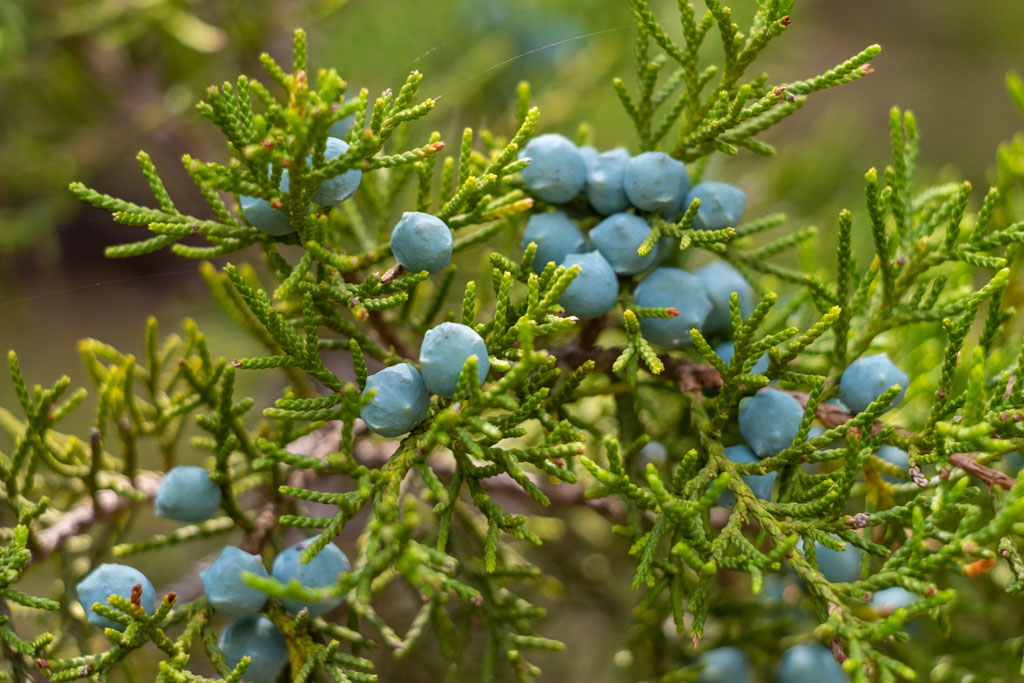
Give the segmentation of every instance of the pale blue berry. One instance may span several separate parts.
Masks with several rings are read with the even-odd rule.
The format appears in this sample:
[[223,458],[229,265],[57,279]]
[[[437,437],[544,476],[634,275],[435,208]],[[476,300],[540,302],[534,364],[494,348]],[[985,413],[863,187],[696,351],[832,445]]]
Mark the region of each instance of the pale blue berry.
[[627,164],[624,176],[624,190],[631,203],[641,210],[658,213],[665,217],[670,217],[678,213],[689,186],[688,173],[683,163],[661,152],[645,152],[632,158]]
[[481,336],[469,326],[452,322],[445,322],[429,330],[424,336],[419,358],[420,370],[427,387],[434,393],[447,398],[453,397],[461,373],[466,362],[470,356],[476,356],[478,383],[483,385],[490,368],[487,346]]
[[890,406],[896,406],[902,399],[909,382],[908,376],[884,354],[863,356],[852,363],[844,370],[840,380],[839,398],[853,413],[860,413],[894,384],[902,387]]
[[[295,544],[283,550],[275,557],[271,572],[274,579],[286,584],[293,579],[303,586],[309,588],[321,588],[335,584],[341,573],[349,571],[350,563],[344,552],[335,544],[329,543],[306,564],[301,563],[300,558],[303,552],[311,543],[307,540]],[[282,603],[287,610],[294,614],[306,608],[311,616],[320,616],[332,610],[343,601],[341,595],[314,602],[283,598]]]
[[354,124],[355,120],[355,114],[352,114],[344,118],[334,122],[329,130],[329,136],[333,138],[343,139],[347,136]]
[[618,281],[614,270],[604,257],[597,251],[585,253],[568,254],[562,263],[567,268],[578,266],[580,271],[560,298],[559,302],[566,312],[581,319],[594,319],[606,313],[616,304],[619,292]]
[[672,318],[641,318],[640,324],[643,335],[649,342],[669,349],[692,344],[691,330],[701,328],[711,308],[711,303],[696,276],[678,268],[660,267],[645,276],[637,285],[634,291],[634,301],[639,307],[676,308],[679,314]]
[[875,592],[870,603],[871,607],[885,614],[891,614],[894,610],[907,607],[921,598],[918,595],[909,591],[902,587],[892,587]]
[[568,202],[583,190],[586,178],[586,168],[584,160],[576,146],[564,136],[557,134],[546,134],[531,139],[519,154],[519,158],[530,158],[530,163],[522,172],[523,182],[529,192],[541,200],[556,204]]
[[531,266],[539,274],[550,261],[560,266],[568,253],[578,253],[586,250],[586,238],[574,222],[563,211],[552,211],[532,215],[527,222],[526,228],[520,243],[520,248],[524,250],[532,242],[537,244],[537,251]]
[[741,315],[745,318],[750,315],[753,305],[753,292],[751,287],[737,270],[723,261],[714,261],[695,272],[712,305],[701,331],[708,335],[731,329],[730,297],[733,292],[737,293]]
[[[713,348],[715,352],[727,365],[730,364],[734,355],[735,343],[732,339],[720,343]],[[764,374],[769,367],[770,362],[767,350],[756,361],[748,374]]]
[[776,679],[777,683],[845,683],[848,678],[842,667],[834,658],[830,649],[817,643],[806,643],[796,645],[786,650],[781,657]]
[[264,577],[269,576],[260,556],[248,553],[235,546],[226,546],[210,567],[200,573],[200,578],[209,604],[217,611],[233,618],[248,616],[259,612],[267,600],[267,594],[247,584],[242,574],[247,572]]
[[179,466],[171,469],[164,476],[158,488],[155,500],[156,514],[167,519],[185,522],[200,522],[209,519],[218,511],[221,501],[221,488],[210,479],[209,473],[205,468],[196,466]]
[[370,431],[382,436],[393,437],[409,432],[427,417],[430,401],[427,387],[418,370],[411,364],[403,363],[388,367],[368,377],[363,393],[364,397],[372,391],[377,392],[363,408],[360,415]]
[[[859,548],[845,541],[845,551],[835,551],[815,541],[814,547],[819,570],[828,581],[835,583],[842,583],[854,581],[859,577],[861,552]],[[802,539],[797,542],[797,548],[803,553],[803,544]]]
[[283,212],[272,207],[266,199],[243,195],[239,197],[241,210],[246,219],[255,227],[261,231],[274,236],[282,236],[294,232],[294,227]]
[[[909,456],[907,452],[897,447],[889,445],[883,445],[878,449],[877,456],[882,460],[898,467],[903,471],[907,471],[909,464]],[[882,474],[883,479],[894,484],[905,483],[905,480],[893,475],[887,474]]]
[[587,197],[594,210],[604,216],[624,211],[629,208],[630,204],[624,188],[625,171],[631,157],[627,149],[619,147],[602,153],[588,166],[586,190]]
[[[313,196],[312,201],[322,206],[328,207],[336,205],[349,198],[355,193],[361,183],[362,171],[358,169],[349,169],[335,176],[327,178],[321,182]],[[339,157],[349,150],[349,144],[337,137],[328,137],[326,141],[324,160],[330,161]]]
[[287,641],[283,633],[268,619],[260,615],[253,615],[231,621],[224,628],[218,642],[218,647],[223,653],[228,665],[233,668],[241,661],[242,657],[249,657],[250,663],[243,676],[245,683],[274,683],[289,661]]
[[76,585],[78,599],[85,611],[88,622],[101,628],[112,628],[123,632],[124,626],[93,611],[94,603],[108,605],[108,598],[112,595],[117,595],[130,600],[133,588],[137,583],[142,585],[140,604],[148,615],[152,615],[155,610],[156,594],[152,584],[144,574],[133,567],[119,564],[107,563],[96,568]]
[[738,424],[741,435],[754,452],[761,458],[771,457],[790,447],[799,430],[804,410],[796,399],[784,392],[770,389],[758,393],[740,402],[738,414]]
[[618,213],[610,216],[591,229],[588,235],[592,247],[597,249],[618,275],[632,275],[640,273],[654,265],[658,256],[658,244],[644,256],[639,255],[637,250],[650,233],[651,228],[645,219],[634,214]]
[[652,440],[642,447],[637,456],[637,461],[641,468],[645,468],[647,464],[652,464],[658,467],[664,466],[668,460],[668,449],[661,441]]
[[702,667],[697,678],[697,683],[749,683],[752,679],[748,660],[742,651],[735,647],[727,646],[711,650],[704,653],[697,659],[697,664]]
[[591,145],[586,145],[577,147],[578,151],[584,163],[586,173],[589,174],[589,172],[599,155],[599,151]]
[[746,201],[746,195],[741,189],[729,183],[708,181],[699,183],[690,189],[684,201],[684,209],[696,198],[700,200],[700,205],[693,224],[694,228],[706,230],[716,230],[728,227],[735,227],[740,220],[744,212]]
[[[741,478],[755,496],[764,500],[770,500],[778,474],[777,470],[761,475],[741,475]],[[737,445],[724,448],[724,453],[730,461],[742,464],[758,462],[758,458],[753,451],[742,445]],[[718,502],[723,507],[731,508],[735,506],[735,497],[731,490],[726,490],[721,495]]]
[[451,261],[453,249],[453,240],[451,231],[444,221],[432,215],[420,212],[405,212],[393,230],[390,240],[390,245],[396,261],[409,271],[414,272],[424,271],[435,273],[447,266]]

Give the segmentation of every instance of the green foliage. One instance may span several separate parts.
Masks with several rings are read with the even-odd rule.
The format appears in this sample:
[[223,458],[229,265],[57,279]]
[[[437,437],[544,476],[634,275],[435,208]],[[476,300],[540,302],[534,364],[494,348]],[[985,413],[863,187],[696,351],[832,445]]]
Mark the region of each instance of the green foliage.
[[[433,213],[453,228],[458,253],[518,231],[525,213],[541,209],[523,190],[518,154],[539,124],[528,86],[520,86],[518,127],[510,137],[465,128],[459,147],[437,162],[445,146],[437,131],[410,142],[437,99],[417,99],[422,76],[414,71],[399,89],[346,97],[346,82],[331,68],[310,76],[304,33],[296,31],[291,70],[262,55],[271,85],[245,76],[209,90],[198,110],[224,133],[231,157],[225,162],[182,161],[213,217],[179,213],[148,154],[137,156],[157,206],[140,206],[73,183],[72,193],[149,236],[108,249],[111,258],[168,249],[185,258],[262,255],[261,266],[204,263],[200,274],[223,311],[266,349],[262,356],[219,358],[193,322],[164,340],[150,318],[140,359],[92,339],[79,344],[98,407],[88,439],[56,431],[86,396],[66,378],[29,390],[13,351],[9,365],[21,412],[0,411],[0,424],[16,445],[0,458],[0,500],[11,523],[0,536],[0,639],[17,681],[35,669],[55,680],[110,679],[150,655],[135,654],[149,642],[158,649],[159,681],[244,680],[245,659],[233,671],[216,644],[215,616],[204,599],[167,594],[154,614],[117,595],[95,610],[125,627],[91,637],[69,589],[109,552],[121,557],[176,550],[197,539],[234,533],[241,547],[268,557],[295,531],[311,536],[303,561],[345,533],[357,537],[351,570],[321,589],[249,575],[247,581],[274,598],[312,601],[342,597],[347,621],[288,614],[272,599],[264,612],[287,637],[292,680],[372,681],[378,664],[437,650],[446,662],[443,680],[537,679],[541,657],[564,646],[544,633],[546,575],[543,522],[530,512],[544,506],[590,510],[624,543],[606,549],[632,565],[636,623],[625,644],[639,677],[668,682],[693,678],[693,652],[649,646],[670,631],[687,636],[693,648],[744,643],[744,629],[763,629],[764,651],[747,653],[770,669],[784,645],[812,638],[829,645],[853,680],[1004,675],[1020,664],[1020,638],[989,644],[999,655],[931,647],[919,656],[900,646],[925,617],[953,633],[975,583],[1006,566],[995,586],[1015,601],[1023,586],[1024,484],[996,468],[1022,445],[1023,356],[1004,303],[1024,232],[1017,205],[1024,148],[1018,139],[999,149],[997,179],[972,213],[969,183],[915,184],[918,140],[914,116],[891,110],[892,165],[865,174],[865,211],[839,213],[835,266],[799,263],[818,231],[795,228],[768,239],[787,219],[774,214],[712,232],[694,229],[697,200],[674,223],[655,217],[641,254],[671,236],[675,264],[710,253],[740,269],[761,296],[745,319],[735,293],[731,300],[732,361],[716,356],[713,339],[693,330],[691,347],[660,353],[643,337],[639,319],[675,317],[676,309],[636,307],[623,281],[620,311],[586,323],[562,314],[558,301],[579,271],[552,264],[534,273],[535,245],[520,257],[492,252],[467,279],[453,264],[433,282],[389,264],[388,233],[404,208]],[[662,146],[699,176],[712,153],[771,152],[756,136],[800,107],[809,94],[867,75],[875,46],[815,78],[778,86],[745,74],[763,48],[786,29],[791,2],[763,0],[745,34],[716,0],[699,20],[691,3],[680,1],[683,43],[670,37],[643,0],[631,0],[637,24],[637,94],[614,82],[643,150]],[[370,368],[415,360],[420,337],[438,321],[460,319],[486,341],[491,371],[481,388],[474,356],[464,365],[453,399],[434,397],[427,420],[399,441],[378,440],[358,421]],[[141,538],[127,523],[186,449],[201,454],[222,494],[222,517]],[[740,400],[771,384],[805,407],[798,434],[789,447],[754,464],[728,460]],[[831,403],[843,371],[854,359],[884,350],[911,371],[911,384],[898,408],[894,386],[856,416]],[[785,618],[752,627],[749,614],[768,611],[758,594],[767,579],[797,576],[810,613],[795,630]],[[235,207],[241,194],[263,198],[285,214],[296,232],[276,238],[249,225]],[[308,207],[319,182],[351,169],[364,171],[359,193],[337,207]],[[856,580],[832,583],[820,569],[815,544],[835,550],[856,545],[863,557]],[[59,572],[51,597],[35,597],[19,588],[31,560]],[[34,641],[17,635],[8,606],[55,613]],[[250,370],[280,392],[270,407],[238,394],[236,380]],[[331,124],[354,114],[348,153],[326,162],[323,150]],[[870,594],[897,585],[921,598],[887,615],[869,606]],[[778,472],[774,499],[756,498],[743,476]],[[669,446],[669,462],[640,464],[638,452],[653,437]],[[941,340],[939,368],[922,367],[913,347]],[[700,69],[712,31],[720,36],[722,64]],[[884,444],[909,453],[906,472],[876,455]],[[854,241],[873,244],[871,263],[856,263]],[[1024,103],[1020,78],[1009,77],[1011,97]],[[765,352],[771,361],[762,375],[752,369]],[[727,490],[736,500],[730,509],[716,504]],[[592,220],[581,202],[569,208]],[[287,168],[288,192],[277,189]],[[481,665],[466,668],[481,648]]]

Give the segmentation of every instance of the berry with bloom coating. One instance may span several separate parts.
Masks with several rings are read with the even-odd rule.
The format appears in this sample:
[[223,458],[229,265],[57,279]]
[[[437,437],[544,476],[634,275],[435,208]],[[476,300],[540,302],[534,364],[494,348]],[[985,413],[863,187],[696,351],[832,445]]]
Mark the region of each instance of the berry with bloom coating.
[[765,390],[741,401],[739,406],[738,423],[740,432],[753,451],[762,458],[776,455],[791,445],[799,430],[804,410],[795,398],[781,391]]
[[700,206],[693,223],[693,228],[707,230],[716,230],[728,227],[735,227],[740,220],[744,212],[746,201],[746,195],[741,189],[729,183],[708,181],[699,183],[689,190],[684,201],[684,208],[690,205],[695,197],[700,200]]
[[786,650],[781,657],[776,680],[780,683],[844,683],[848,678],[842,667],[834,658],[830,649],[817,643],[806,643],[796,645]]
[[870,606],[884,615],[888,615],[897,609],[906,607],[918,600],[919,596],[902,587],[897,586],[877,591],[874,593],[871,601]]
[[523,182],[529,192],[540,199],[555,204],[565,203],[572,199],[583,189],[586,178],[586,165],[576,145],[560,134],[546,134],[531,139],[520,153],[518,158],[530,158],[530,163],[522,172]]
[[691,329],[702,327],[711,308],[711,303],[696,276],[678,268],[662,267],[654,270],[640,281],[634,291],[634,302],[640,307],[677,308],[678,316],[671,318],[641,318],[640,323],[642,334],[649,342],[667,348],[684,346],[692,343]]
[[631,203],[638,208],[646,211],[659,213],[666,218],[674,216],[679,211],[689,186],[688,173],[683,163],[661,152],[645,152],[630,159],[627,164],[624,176],[624,190]]
[[247,616],[258,613],[266,602],[268,595],[246,583],[242,574],[248,572],[264,577],[269,576],[260,556],[248,553],[235,546],[226,546],[211,566],[199,574],[208,601],[213,608],[226,615],[235,618]]
[[[897,447],[888,445],[883,445],[878,449],[877,456],[882,460],[898,467],[903,471],[907,471],[909,464],[909,456],[907,452]],[[893,475],[887,474],[882,474],[882,478],[887,481],[894,484],[904,483],[905,480]]]
[[363,395],[375,390],[377,392],[363,408],[360,415],[371,432],[384,436],[392,437],[407,433],[427,417],[430,399],[427,387],[419,371],[411,364],[404,363],[388,367],[368,377]]
[[171,469],[164,476],[158,488],[155,500],[156,514],[167,519],[186,522],[200,522],[211,518],[219,508],[221,500],[221,489],[209,478],[209,473],[205,468],[196,466],[179,466]]
[[[361,184],[362,170],[352,168],[335,176],[323,180],[312,197],[312,201],[322,206],[333,206],[351,197]],[[350,145],[337,137],[327,137],[324,158],[325,162],[338,158],[348,150]]]
[[520,248],[524,250],[532,242],[537,244],[537,251],[531,266],[539,274],[550,261],[560,266],[567,254],[583,252],[587,247],[585,235],[562,210],[542,213],[534,214],[528,220],[524,234],[520,242]]
[[420,212],[405,212],[391,234],[390,245],[396,260],[407,270],[414,272],[425,271],[433,274],[450,264],[453,248],[453,240],[451,231],[444,221],[432,215]]
[[[727,365],[730,364],[734,355],[735,343],[732,339],[728,341],[722,342],[714,347],[714,351]],[[767,350],[757,360],[749,372],[749,374],[763,374],[769,367],[770,362]]]
[[[820,572],[831,582],[838,583],[854,581],[859,577],[861,553],[859,549],[848,542],[844,542],[846,547],[844,551],[835,551],[815,541],[815,554]],[[797,548],[803,553],[803,544],[802,539],[797,542]]]
[[668,450],[664,444],[659,441],[653,440],[643,446],[637,456],[637,461],[641,468],[645,468],[649,463],[659,467],[663,466],[668,460]]
[[333,123],[328,133],[330,137],[334,138],[343,139],[346,137],[353,126],[355,121],[355,114],[350,114],[350,115]]
[[902,399],[909,382],[908,376],[884,354],[863,356],[852,363],[844,370],[840,380],[839,398],[853,413],[860,413],[894,384],[902,388],[890,406],[896,406]]
[[460,374],[469,357],[475,355],[476,359],[479,384],[483,385],[490,368],[487,346],[481,336],[469,326],[452,322],[445,322],[433,328],[426,333],[420,350],[420,371],[427,387],[436,394],[449,398],[454,395]]
[[568,314],[584,319],[596,318],[608,312],[616,303],[619,291],[618,281],[614,270],[604,257],[596,251],[566,255],[562,265],[566,267],[579,266],[579,273],[559,299],[559,303]]
[[588,175],[599,155],[599,151],[591,145],[578,146],[577,149],[584,163],[585,171]]
[[733,292],[737,293],[741,315],[746,318],[752,310],[753,290],[737,270],[723,261],[714,261],[695,272],[712,304],[713,305],[701,330],[707,335],[727,330],[731,327],[730,298]]
[[261,231],[274,236],[282,236],[293,232],[294,228],[286,215],[278,209],[272,207],[268,200],[245,195],[239,197],[241,211],[247,220],[255,227]]
[[735,647],[728,646],[714,649],[703,653],[697,660],[697,664],[703,666],[697,679],[697,683],[745,683],[751,679],[751,675],[747,659],[743,652]]
[[[764,500],[770,500],[778,473],[777,471],[772,471],[762,475],[741,475],[741,479],[745,482],[755,496]],[[741,444],[725,448],[724,453],[729,460],[741,464],[758,462],[759,458],[752,451]],[[718,502],[723,507],[732,508],[735,504],[735,497],[731,490],[726,490],[721,495]]]
[[148,615],[152,615],[155,610],[155,591],[152,584],[145,575],[133,567],[119,564],[108,563],[102,564],[87,575],[76,587],[78,599],[85,611],[88,622],[102,628],[112,628],[123,632],[124,626],[93,611],[92,606],[96,603],[108,606],[108,597],[115,594],[130,600],[133,588],[137,583],[142,585],[140,604]]
[[600,252],[618,275],[632,275],[640,273],[653,266],[658,257],[658,244],[644,256],[639,255],[637,250],[650,233],[651,227],[642,217],[627,213],[617,213],[603,220],[589,232],[589,238],[592,246]]
[[270,620],[261,615],[254,615],[230,621],[224,628],[218,642],[218,646],[225,656],[228,666],[235,667],[245,655],[250,658],[250,663],[242,679],[248,683],[274,683],[288,662],[288,648],[285,636]]
[[627,149],[619,147],[602,153],[588,167],[586,190],[587,197],[594,210],[603,215],[607,215],[627,210],[630,205],[624,189],[624,183],[626,167],[631,157]]
[[[305,565],[301,563],[300,558],[303,552],[311,543],[307,540],[295,544],[283,550],[275,557],[271,572],[273,578],[282,583],[287,583],[293,579],[303,586],[309,588],[317,588],[333,585],[337,580],[340,573],[349,571],[350,563],[344,552],[336,545],[329,543]],[[283,598],[282,603],[287,610],[294,614],[307,607],[311,617],[323,615],[338,606],[344,599],[340,596],[312,602]]]

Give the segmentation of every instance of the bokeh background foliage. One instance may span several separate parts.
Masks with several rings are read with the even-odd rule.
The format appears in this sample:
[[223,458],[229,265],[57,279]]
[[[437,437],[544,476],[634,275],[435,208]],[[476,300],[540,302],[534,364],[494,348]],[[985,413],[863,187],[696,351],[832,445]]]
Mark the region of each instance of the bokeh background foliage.
[[[0,3],[0,328],[0,348],[18,348],[26,375],[38,382],[67,371],[76,386],[84,382],[73,340],[95,336],[126,350],[139,351],[143,315],[152,313],[169,323],[187,314],[198,320],[213,347],[225,355],[249,356],[255,349],[205,299],[193,267],[161,254],[113,263],[101,257],[104,245],[125,239],[124,229],[70,197],[65,188],[75,178],[112,195],[145,202],[148,191],[133,161],[136,150],[147,149],[185,212],[204,211],[178,161],[186,150],[197,158],[223,158],[219,137],[192,107],[208,84],[258,70],[257,56],[263,49],[287,62],[292,26],[306,26],[316,64],[335,66],[352,85],[378,92],[416,68],[427,75],[421,92],[442,98],[427,126],[456,141],[463,126],[512,129],[516,82],[530,79],[544,130],[573,133],[580,118],[592,125],[599,147],[636,141],[609,83],[613,74],[631,74],[632,24],[627,3],[617,0],[420,0],[224,0],[217,2],[158,0],[44,0]],[[914,109],[923,134],[921,182],[964,176],[980,188],[992,181],[993,149],[1021,127],[1020,113],[1004,93],[1003,74],[1024,58],[1024,43],[1018,39],[1024,5],[998,0],[957,3],[871,0],[857,3],[810,2],[799,7],[785,41],[772,46],[761,66],[781,82],[822,71],[873,42],[884,45],[872,78],[813,97],[801,112],[768,135],[780,153],[767,161],[748,154],[716,162],[712,174],[746,188],[752,216],[785,209],[793,223],[819,225],[821,254],[809,247],[800,257],[829,268],[835,212],[843,205],[859,209],[863,169],[887,162],[887,115],[892,103]],[[566,642],[572,655],[543,657],[547,680],[618,681],[646,674],[631,667],[632,652],[656,660],[686,659],[686,644],[650,626],[629,585],[633,564],[622,552],[604,552],[621,541],[590,510],[536,520],[547,551],[536,559],[551,578],[545,590],[563,603],[545,622],[544,631]],[[999,600],[999,576],[969,583],[968,623],[957,625],[952,649],[973,648],[1023,631],[1024,620]],[[767,605],[723,593],[715,609],[751,626],[747,638],[777,639],[811,625],[801,607],[799,586],[785,585],[782,602]],[[137,561],[159,588],[172,587],[180,568],[166,557],[140,555]],[[422,665],[401,664],[403,681],[436,681],[433,646],[425,646]],[[942,345],[923,338],[912,363],[925,372],[938,360]],[[135,521],[139,535],[170,531],[175,525],[144,515]],[[900,652],[922,673],[937,663],[916,657],[912,647]],[[278,388],[241,385],[238,392],[277,395]],[[224,541],[187,546],[196,555],[212,551]],[[928,622],[916,637],[937,638],[939,626]],[[12,405],[14,393],[2,383],[0,404]],[[1019,282],[1006,293],[1007,305],[1021,298]],[[383,662],[381,680],[399,675]],[[724,637],[710,622],[706,638]],[[745,593],[745,580],[736,579],[736,596]],[[671,16],[673,2],[659,8]]]

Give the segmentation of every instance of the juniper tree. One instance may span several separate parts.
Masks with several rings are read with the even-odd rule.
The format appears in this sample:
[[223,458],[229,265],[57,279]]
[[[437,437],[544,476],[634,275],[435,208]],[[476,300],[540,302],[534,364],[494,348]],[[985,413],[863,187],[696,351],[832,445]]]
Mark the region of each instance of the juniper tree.
[[[155,552],[181,566],[183,587],[200,581],[188,544],[211,536],[267,561],[305,536],[293,577],[345,532],[352,565],[318,585],[245,571],[246,587],[265,593],[262,658],[283,638],[288,680],[370,681],[377,665],[439,652],[444,680],[535,680],[541,653],[564,648],[543,617],[564,607],[545,593],[545,545],[537,516],[587,508],[619,539],[602,550],[631,562],[634,616],[614,659],[628,680],[693,681],[713,648],[735,646],[767,673],[791,644],[820,642],[853,680],[1012,678],[1020,665],[1019,615],[1011,609],[1024,585],[1024,489],[1013,476],[1024,410],[1019,329],[1005,300],[1018,287],[1012,276],[1024,224],[1019,222],[1020,140],[1001,146],[993,187],[979,194],[963,181],[921,187],[914,179],[919,135],[911,112],[891,111],[892,162],[864,174],[865,207],[839,212],[832,265],[791,257],[819,235],[776,214],[709,226],[699,197],[672,210],[633,211],[648,227],[636,256],[651,254],[703,297],[699,279],[681,270],[708,261],[728,263],[751,287],[705,307],[720,306],[722,326],[685,323],[684,306],[640,306],[632,293],[642,275],[619,275],[613,308],[587,321],[564,313],[560,301],[581,275],[580,266],[537,262],[537,241],[509,250],[530,217],[559,209],[586,232],[602,219],[582,194],[555,208],[531,194],[522,149],[545,129],[525,83],[517,91],[518,124],[506,131],[469,130],[452,146],[417,125],[438,103],[419,96],[423,75],[414,71],[396,91],[350,93],[335,69],[311,70],[303,31],[295,32],[293,65],[262,56],[266,82],[248,75],[209,89],[198,110],[223,132],[228,147],[222,161],[182,160],[210,210],[206,217],[181,214],[144,151],[137,158],[155,199],[144,207],[75,183],[70,192],[146,235],[106,250],[112,259],[164,250],[204,262],[199,273],[224,313],[266,350],[250,358],[212,347],[192,320],[168,336],[149,318],[139,357],[90,338],[78,344],[98,407],[87,435],[61,432],[61,422],[87,399],[66,377],[31,388],[12,350],[8,369],[19,403],[0,417],[15,446],[0,456],[4,525],[0,538],[0,635],[7,672],[15,680],[251,680],[269,660],[241,656],[201,590],[186,598],[159,586],[155,610],[144,608],[141,583],[98,604],[78,605],[75,584],[106,560],[129,564]],[[633,85],[612,84],[635,131],[629,152],[659,151],[688,165],[683,175],[696,183],[715,154],[773,154],[759,134],[798,110],[813,93],[865,77],[880,47],[871,46],[820,76],[784,84],[749,69],[790,23],[790,2],[764,0],[744,32],[717,0],[701,15],[686,1],[672,19],[657,18],[644,0],[632,0],[637,67]],[[418,362],[423,335],[441,322],[459,323],[484,340],[487,355],[468,354],[449,398],[435,394],[405,436],[378,437],[359,416],[378,395],[370,371]],[[201,461],[221,497],[217,515],[157,536],[141,534],[129,522],[149,509],[165,471]],[[451,230],[455,263],[432,275],[396,266],[388,239],[400,215],[411,210],[435,217]],[[837,400],[848,367],[884,352],[910,377],[874,388],[855,413]],[[312,202],[323,182],[354,171],[362,173],[355,196],[329,207]],[[786,411],[753,418],[754,395],[796,412],[782,443],[761,441]],[[283,388],[270,406],[235,391],[239,372]],[[286,227],[271,234],[250,224],[245,201]],[[914,596],[897,607],[872,604],[872,596],[898,586]],[[859,553],[855,571],[838,579],[830,566],[837,552]],[[494,244],[483,265],[458,256],[468,249]],[[118,627],[101,631],[86,622],[86,607]],[[1024,111],[1024,86],[1011,75],[1009,92]],[[857,262],[858,243],[874,245],[870,262]],[[328,156],[328,138],[342,136],[346,148]],[[986,610],[1002,609],[1003,624],[985,620]],[[575,143],[586,146],[592,131],[582,124]]]

